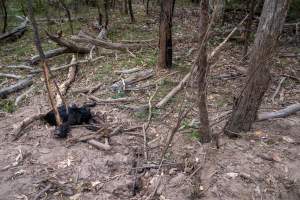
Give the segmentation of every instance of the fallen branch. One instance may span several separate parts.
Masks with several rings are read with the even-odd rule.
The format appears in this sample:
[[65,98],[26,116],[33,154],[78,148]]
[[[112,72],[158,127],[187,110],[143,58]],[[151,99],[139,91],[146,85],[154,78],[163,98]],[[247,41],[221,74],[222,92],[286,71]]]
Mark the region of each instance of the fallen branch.
[[[216,63],[219,57],[220,57],[220,53],[223,49],[225,45],[229,39],[237,30],[240,25],[247,19],[248,15],[247,15],[229,34],[224,40],[224,41],[217,46],[210,54],[208,60],[210,64]],[[179,92],[190,78],[191,76],[191,72],[189,72],[176,87],[171,90],[160,102],[156,104],[156,107],[159,108],[163,107],[169,100]]]
[[156,104],[156,108],[160,108],[164,106],[169,100],[179,92],[188,81],[191,75],[191,73],[188,73],[175,88],[172,89],[161,101]]
[[[47,59],[51,58],[67,53],[71,53],[73,52],[68,49],[69,48],[63,47],[61,47],[59,48],[47,51],[46,53],[45,51],[45,58]],[[41,59],[39,55],[36,55],[32,57],[28,60],[29,63],[33,65],[36,64],[41,61]]]
[[283,118],[300,111],[300,103],[295,103],[297,104],[293,104],[283,109],[273,112],[262,113],[258,114],[257,121],[262,121],[277,118]]
[[84,93],[84,94],[86,93],[91,94],[95,92],[97,90],[103,85],[102,83],[98,83],[97,85],[91,87],[76,89],[72,90],[73,93]]
[[275,98],[280,90],[281,87],[283,83],[286,79],[286,77],[282,77],[282,78],[279,83],[274,93],[271,98],[272,102],[274,103],[275,102]]
[[17,79],[21,79],[22,77],[23,76],[13,74],[1,73],[0,72],[0,77],[3,77]]
[[117,91],[126,89],[126,86],[149,78],[153,76],[154,75],[154,71],[151,69],[149,70],[145,70],[131,75],[127,78],[123,80],[121,80],[115,83],[111,86],[111,88],[113,91]]
[[100,150],[104,150],[106,151],[111,150],[112,147],[109,145],[107,138],[106,139],[104,144],[96,140],[92,139],[87,141],[87,143],[91,145]]
[[136,98],[127,97],[114,99],[99,99],[99,98],[92,95],[91,95],[87,97],[89,98],[89,99],[101,104],[112,103],[122,103],[136,101]]
[[52,184],[48,184],[45,188],[38,193],[33,199],[33,200],[37,200],[43,195],[47,192],[52,188]]
[[34,68],[30,66],[28,66],[25,64],[21,64],[19,65],[10,65],[4,66],[2,65],[1,64],[0,69],[5,68],[18,69],[33,70]]
[[0,98],[4,98],[8,95],[12,93],[16,92],[29,86],[33,84],[32,76],[29,76],[28,78],[18,81],[16,84],[9,86],[0,90]]
[[22,131],[29,125],[35,121],[40,119],[44,117],[47,114],[43,113],[39,113],[25,119],[14,129],[13,134],[13,141],[14,141],[20,138],[21,137],[23,132]]

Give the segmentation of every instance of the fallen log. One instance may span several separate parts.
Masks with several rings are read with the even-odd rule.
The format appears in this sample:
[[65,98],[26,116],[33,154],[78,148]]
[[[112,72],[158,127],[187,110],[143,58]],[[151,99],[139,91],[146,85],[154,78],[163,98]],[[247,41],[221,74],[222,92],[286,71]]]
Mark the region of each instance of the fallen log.
[[27,17],[20,25],[20,26],[17,27],[8,32],[4,33],[5,34],[0,35],[0,41],[11,40],[15,40],[21,37],[25,32],[27,27],[27,22],[28,24],[29,20]]
[[12,93],[16,92],[29,86],[33,84],[32,76],[29,76],[28,78],[18,81],[17,83],[7,87],[0,90],[0,98],[6,98],[6,96]]
[[15,106],[18,106],[19,102],[21,101],[28,95],[33,91],[34,87],[35,86],[31,86],[31,88],[30,88],[26,91],[17,97],[15,101]]
[[293,104],[283,109],[273,112],[266,112],[258,114],[257,121],[262,121],[277,118],[283,118],[300,111],[300,103],[295,103],[297,104]]
[[127,78],[119,81],[115,83],[111,86],[111,89],[114,91],[119,91],[127,88],[126,87],[126,86],[149,78],[153,76],[155,74],[153,70],[151,69],[147,70],[145,70],[131,75]]
[[48,37],[48,38],[56,43],[60,46],[65,47],[70,51],[73,53],[88,54],[90,53],[91,49],[91,47],[81,46],[77,44],[72,41],[69,41],[59,37],[59,36],[54,35],[47,32],[46,33]]

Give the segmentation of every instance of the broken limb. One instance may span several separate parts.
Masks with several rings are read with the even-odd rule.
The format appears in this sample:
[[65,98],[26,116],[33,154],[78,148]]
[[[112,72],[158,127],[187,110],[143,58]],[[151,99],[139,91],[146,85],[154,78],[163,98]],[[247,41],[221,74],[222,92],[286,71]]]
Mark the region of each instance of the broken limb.
[[21,79],[22,77],[23,76],[13,74],[1,73],[0,72],[0,77],[3,77],[17,79]]
[[277,118],[283,118],[300,111],[300,103],[295,103],[297,104],[293,104],[283,109],[273,112],[262,113],[258,114],[257,121],[262,121]]
[[[63,47],[61,47],[59,48],[47,51],[46,53],[45,51],[45,58],[47,59],[51,58],[67,53],[71,53],[73,52],[68,49],[69,48]],[[36,64],[41,61],[41,59],[40,55],[36,55],[32,57],[28,60],[29,63],[33,65]]]
[[29,22],[28,18],[27,18],[20,24],[21,25],[17,27],[8,32],[4,33],[5,34],[0,35],[0,41],[3,40],[14,40],[21,37],[25,32],[27,27],[28,22]]

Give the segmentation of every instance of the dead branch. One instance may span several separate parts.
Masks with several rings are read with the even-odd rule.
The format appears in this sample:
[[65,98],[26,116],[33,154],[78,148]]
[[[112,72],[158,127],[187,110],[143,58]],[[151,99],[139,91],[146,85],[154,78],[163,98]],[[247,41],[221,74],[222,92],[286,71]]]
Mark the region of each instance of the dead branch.
[[23,76],[13,74],[1,73],[0,72],[0,77],[3,77],[17,79],[21,79],[22,77]]
[[86,93],[91,94],[95,92],[97,90],[103,85],[102,83],[98,83],[97,85],[91,87],[76,89],[72,89],[72,92],[75,93],[84,93],[84,94]]
[[274,103],[275,102],[275,98],[280,90],[281,87],[283,83],[286,79],[286,77],[282,77],[274,93],[271,98],[272,102]]
[[91,145],[100,150],[104,150],[106,151],[111,150],[112,147],[110,146],[107,139],[106,139],[104,144],[96,140],[92,139],[90,140],[88,140],[87,143]]
[[[74,65],[75,62],[76,64],[76,58],[74,54],[73,56],[70,64],[72,65],[69,69],[68,75],[66,80],[59,86],[59,90],[62,96],[64,96],[68,93],[67,92],[71,85],[75,80],[76,75],[77,71],[77,65]],[[56,96],[56,106],[59,107],[62,103],[62,99],[58,93]]]
[[[223,49],[225,45],[231,36],[237,31],[238,27],[239,26],[245,21],[248,16],[248,14],[239,24],[238,26],[234,28],[224,40],[224,41],[217,46],[210,54],[208,60],[210,64],[215,63],[218,59],[220,55],[220,53]],[[156,104],[156,107],[159,108],[163,107],[169,100],[179,92],[188,81],[190,79],[191,73],[192,72],[189,72],[176,87],[171,90],[160,102]]]
[[249,14],[247,15],[246,15],[242,21],[233,29],[223,41],[222,43],[221,43],[215,48],[214,49],[210,54],[208,59],[211,64],[216,62],[218,60],[219,56],[219,55],[224,48],[224,47],[227,42],[238,29],[238,27],[242,25],[247,18],[248,18]]
[[153,76],[154,75],[154,71],[151,69],[147,70],[145,70],[131,75],[127,78],[123,80],[121,80],[115,83],[111,86],[111,89],[114,91],[123,90],[121,89],[126,89],[126,86],[149,78]]
[[[45,58],[47,59],[51,58],[67,53],[72,53],[72,51],[69,51],[71,50],[65,47],[61,47],[59,48],[47,51],[46,53],[45,51]],[[41,61],[41,59],[39,55],[36,55],[32,57],[28,60],[29,63],[33,65],[36,64]]]
[[44,117],[47,114],[43,113],[40,113],[36,114],[30,117],[26,118],[14,129],[13,134],[13,141],[14,141],[20,138],[21,137],[23,132],[22,131],[28,126],[35,121],[40,119]]
[[135,101],[138,99],[134,98],[129,97],[131,98],[129,98],[127,97],[115,99],[99,99],[99,98],[92,95],[88,96],[89,99],[94,101],[100,104],[113,103],[122,103]]
[[25,64],[13,65],[9,65],[5,66],[0,64],[0,69],[4,68],[19,69],[23,70],[24,69],[29,70],[33,70],[34,68],[30,66],[28,66]]
[[32,92],[35,87],[33,86],[30,87],[30,88],[16,98],[15,102],[15,106],[18,106],[19,102],[23,100],[23,98],[24,98]]
[[181,90],[188,81],[191,75],[191,73],[188,73],[180,82],[177,86],[170,91],[165,97],[156,104],[156,108],[160,108],[164,106],[167,102]]
[[28,22],[29,22],[28,18],[26,18],[19,26],[13,29],[12,30],[1,35],[0,36],[0,41],[9,40],[14,40],[21,37],[25,32],[27,27]]
[[273,112],[262,113],[258,114],[257,121],[262,121],[277,118],[283,118],[293,114],[300,111],[300,103],[295,103],[297,104],[293,104],[283,109]]
[[32,76],[30,76],[25,79],[18,81],[17,83],[2,89],[0,89],[0,98],[4,98],[8,95],[12,93],[16,92],[29,86],[33,84]]

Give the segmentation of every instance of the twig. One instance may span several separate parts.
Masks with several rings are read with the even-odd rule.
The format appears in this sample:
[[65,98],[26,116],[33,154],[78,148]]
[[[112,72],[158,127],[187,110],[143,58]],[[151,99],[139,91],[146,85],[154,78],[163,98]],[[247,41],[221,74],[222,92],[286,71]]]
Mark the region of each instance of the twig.
[[145,125],[143,125],[143,131],[144,145],[144,157],[147,162],[148,160],[148,154],[147,139],[147,135]]
[[103,104],[110,103],[121,103],[134,101],[137,99],[135,98],[130,98],[128,97],[127,99],[127,97],[115,99],[99,99],[99,98],[92,95],[88,96],[88,98],[92,100],[97,102],[98,103],[105,103]]

